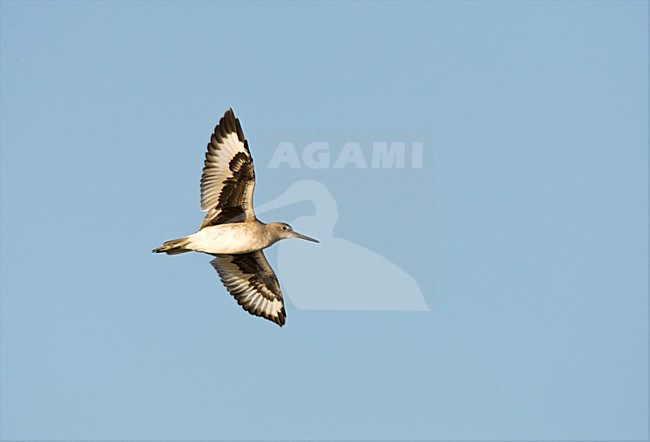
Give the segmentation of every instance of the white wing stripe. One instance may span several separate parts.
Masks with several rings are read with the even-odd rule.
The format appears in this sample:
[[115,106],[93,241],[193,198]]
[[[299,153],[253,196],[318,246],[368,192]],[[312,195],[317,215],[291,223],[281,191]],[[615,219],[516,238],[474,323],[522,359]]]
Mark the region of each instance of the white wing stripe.
[[[209,148],[209,154],[206,158],[209,164],[205,172],[205,176],[204,183],[209,187],[202,196],[201,210],[206,211],[216,207],[221,189],[221,184],[228,178],[232,176],[232,171],[227,167],[235,155],[241,152],[246,154],[248,158],[250,158],[243,145],[238,139],[236,133],[230,133],[224,140],[224,144],[219,144],[223,149],[217,150],[212,145],[219,145],[216,140],[213,133],[212,143]],[[211,185],[218,184],[218,189]]]
[[253,204],[254,181],[255,177],[253,163],[241,125],[230,108],[221,119],[210,137],[210,141],[207,146],[201,183],[201,210],[207,212],[200,228],[217,224],[250,220],[255,218]]
[[272,269],[261,251],[240,255],[218,255],[211,263],[217,271],[222,281],[228,290],[235,298],[238,304],[251,314],[267,318],[280,325],[284,324],[286,315],[280,289]]

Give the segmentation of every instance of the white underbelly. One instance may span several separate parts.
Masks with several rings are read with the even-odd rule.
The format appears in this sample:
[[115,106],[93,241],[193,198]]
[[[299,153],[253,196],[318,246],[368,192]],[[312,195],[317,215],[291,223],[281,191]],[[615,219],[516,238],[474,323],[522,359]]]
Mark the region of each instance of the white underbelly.
[[189,236],[190,245],[193,250],[212,254],[235,254],[246,253],[258,250],[264,247],[263,242],[249,229],[245,226],[237,224],[226,224],[207,227]]

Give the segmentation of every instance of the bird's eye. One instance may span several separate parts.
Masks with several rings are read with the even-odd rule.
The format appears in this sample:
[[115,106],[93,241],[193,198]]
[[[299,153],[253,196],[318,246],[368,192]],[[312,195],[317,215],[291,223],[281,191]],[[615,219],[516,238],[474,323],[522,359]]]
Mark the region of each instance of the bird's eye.
[[287,231],[288,230],[288,226],[282,226],[282,229],[283,231]]

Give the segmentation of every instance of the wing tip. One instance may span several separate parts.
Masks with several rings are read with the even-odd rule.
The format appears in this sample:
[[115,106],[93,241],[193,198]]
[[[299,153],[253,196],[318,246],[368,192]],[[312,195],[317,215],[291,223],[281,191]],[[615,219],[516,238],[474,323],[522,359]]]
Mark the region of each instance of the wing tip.
[[[236,116],[231,106],[224,114],[216,126],[214,130],[214,134],[218,136],[225,137],[230,133],[236,133],[238,137],[240,142],[246,143],[246,139],[242,129],[241,124],[238,118]],[[248,152],[248,147],[246,144],[246,149]]]
[[281,314],[276,318],[275,318],[271,320],[281,328],[285,325],[286,321],[286,313],[284,313],[284,305],[282,308]]
[[245,311],[250,315],[256,317],[262,318],[274,323],[281,328],[285,325],[286,321],[286,313],[283,304],[281,309],[276,312],[277,316],[275,316],[254,310],[251,310],[237,299],[237,304]]

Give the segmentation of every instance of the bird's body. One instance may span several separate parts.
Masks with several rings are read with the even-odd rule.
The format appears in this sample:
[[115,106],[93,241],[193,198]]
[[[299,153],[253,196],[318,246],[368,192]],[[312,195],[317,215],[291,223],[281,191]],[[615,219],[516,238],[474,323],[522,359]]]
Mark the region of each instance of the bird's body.
[[270,320],[281,326],[285,323],[286,314],[279,282],[261,250],[283,239],[298,238],[319,242],[313,239],[298,233],[285,223],[261,223],[255,216],[252,199],[255,183],[254,168],[248,145],[239,122],[230,108],[216,127],[208,145],[201,183],[201,209],[207,213],[198,231],[188,236],[166,242],[152,252],[172,255],[193,251],[201,252],[216,256],[211,262],[228,290],[242,307],[250,313]]
[[[170,241],[171,245],[176,241],[182,242],[184,251],[196,251],[214,255],[219,254],[237,254],[248,253],[266,248],[279,240],[274,238],[271,231],[267,228],[267,225],[256,220],[250,221],[209,226],[199,230],[195,233],[181,239]],[[163,249],[157,250],[155,251],[167,251]]]
[[226,224],[207,227],[190,236],[191,241],[194,246],[194,250],[211,254],[238,254],[247,253],[266,248],[279,240],[274,238],[266,225],[256,220],[254,221]]

